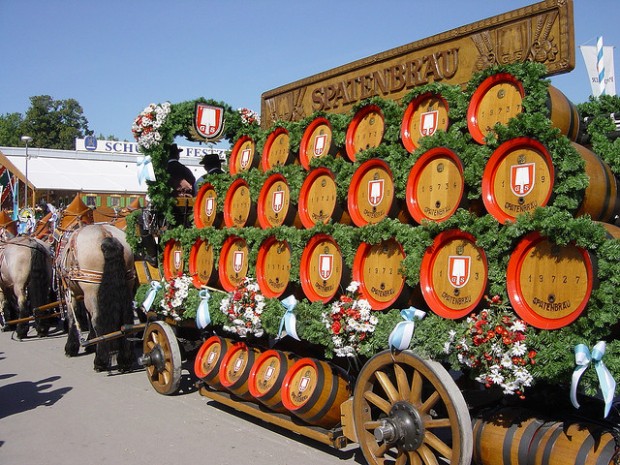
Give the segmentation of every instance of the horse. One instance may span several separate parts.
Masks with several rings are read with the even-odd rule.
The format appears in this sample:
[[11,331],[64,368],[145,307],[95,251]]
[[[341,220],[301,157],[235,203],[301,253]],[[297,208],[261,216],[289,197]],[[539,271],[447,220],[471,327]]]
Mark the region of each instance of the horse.
[[[65,354],[70,357],[77,356],[80,348],[80,338],[84,328],[88,328],[89,334],[88,338],[97,337],[120,330],[123,324],[133,324],[133,302],[135,275],[133,253],[126,241],[124,232],[110,224],[89,224],[64,232],[57,245],[55,264],[59,290],[66,304],[68,338],[65,347]],[[125,337],[116,339],[102,341],[97,344],[94,365],[95,371],[109,371],[111,366],[111,355],[117,351],[116,361],[120,371],[130,371],[132,366],[132,354],[130,342]]]
[[[4,315],[6,321],[26,318],[32,315],[32,309],[49,303],[51,290],[53,261],[51,248],[42,241],[29,236],[17,236],[0,243],[0,309],[5,309]],[[48,319],[40,319],[34,318],[35,328],[39,337],[47,336],[50,324]],[[19,339],[25,338],[28,332],[29,326],[28,322],[21,322],[16,325],[16,334]]]

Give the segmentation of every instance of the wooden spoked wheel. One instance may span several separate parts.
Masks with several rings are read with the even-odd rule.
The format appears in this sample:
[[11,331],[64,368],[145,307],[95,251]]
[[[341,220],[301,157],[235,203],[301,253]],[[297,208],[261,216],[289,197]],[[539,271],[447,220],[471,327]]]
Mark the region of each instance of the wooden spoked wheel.
[[470,465],[473,448],[473,435],[470,415],[462,394],[449,374],[439,363],[421,358],[409,350],[393,354],[389,350],[377,354],[365,364],[357,380],[353,400],[353,414],[357,439],[364,456],[369,465],[406,465],[433,465],[443,463],[455,465]]
[[170,395],[176,393],[179,387],[181,378],[181,368],[182,360],[176,336],[171,327],[165,322],[156,321],[149,324],[145,330],[143,342],[143,355],[140,361],[145,365],[148,378],[154,389],[161,394],[166,395]]

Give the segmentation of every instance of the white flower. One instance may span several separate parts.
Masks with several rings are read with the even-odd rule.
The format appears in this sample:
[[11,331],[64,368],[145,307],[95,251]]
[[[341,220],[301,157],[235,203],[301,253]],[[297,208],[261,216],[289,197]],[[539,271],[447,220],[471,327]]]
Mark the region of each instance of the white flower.
[[526,328],[526,327],[523,321],[518,319],[513,322],[513,323],[509,329],[510,331],[517,332],[524,332]]
[[511,355],[514,356],[520,357],[526,354],[527,352],[527,345],[520,341],[514,343],[511,349]]

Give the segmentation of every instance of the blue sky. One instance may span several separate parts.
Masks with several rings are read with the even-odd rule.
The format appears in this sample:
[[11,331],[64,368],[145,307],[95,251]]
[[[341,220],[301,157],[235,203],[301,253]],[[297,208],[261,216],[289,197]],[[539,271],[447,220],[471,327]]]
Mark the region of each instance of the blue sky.
[[[525,0],[407,0],[315,0],[309,1],[287,0],[149,0],[0,0],[0,114],[28,111],[31,95],[49,95],[56,99],[76,99],[82,106],[90,128],[97,134],[111,135],[132,141],[131,126],[136,115],[150,103],[181,102],[202,97],[223,101],[235,108],[246,107],[260,112],[260,97],[263,92],[302,78],[399,46],[505,12],[536,3]],[[620,3],[616,0],[574,0],[575,67],[572,72],[553,78],[551,83],[575,103],[585,102],[592,91],[578,45],[595,45],[597,36],[602,35],[606,45],[620,45]]]

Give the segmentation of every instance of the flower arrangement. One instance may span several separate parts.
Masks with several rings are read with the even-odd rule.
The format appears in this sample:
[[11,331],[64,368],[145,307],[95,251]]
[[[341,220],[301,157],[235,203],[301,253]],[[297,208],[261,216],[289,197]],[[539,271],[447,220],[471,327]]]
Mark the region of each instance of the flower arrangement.
[[192,283],[191,277],[186,275],[181,275],[164,282],[164,295],[161,301],[162,313],[165,315],[170,316],[176,320],[181,320],[183,313],[185,300],[189,295],[189,290]]
[[250,334],[260,338],[264,333],[261,317],[266,304],[264,296],[260,292],[258,284],[250,277],[245,277],[241,285],[227,297],[222,300],[220,305],[220,309],[228,318],[229,324],[223,326],[224,331],[235,333],[241,337],[246,337]]
[[456,351],[459,363],[479,373],[475,379],[489,389],[494,385],[502,386],[504,394],[518,395],[524,399],[524,388],[532,385],[533,377],[527,367],[535,364],[536,351],[528,349],[526,342],[526,334],[527,324],[522,320],[517,318],[501,301],[499,295],[492,298],[486,297],[489,304],[489,309],[482,310],[479,314],[472,314],[466,319],[467,327],[463,333],[459,335],[453,329],[449,334],[449,339],[445,346],[445,353]]
[[347,294],[342,296],[327,309],[322,315],[323,322],[330,333],[336,355],[342,357],[355,357],[359,351],[361,343],[374,332],[379,319],[372,312],[372,308],[367,300],[360,298],[359,291],[360,283],[354,281],[346,288]]
[[252,124],[260,125],[260,118],[259,114],[254,111],[247,108],[239,108],[238,111],[241,117],[241,120],[244,125],[254,125]]
[[147,106],[135,119],[132,126],[132,132],[137,142],[142,148],[149,149],[157,145],[162,141],[162,137],[159,131],[171,109],[171,104],[166,102],[158,106],[152,103]]

